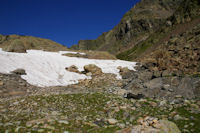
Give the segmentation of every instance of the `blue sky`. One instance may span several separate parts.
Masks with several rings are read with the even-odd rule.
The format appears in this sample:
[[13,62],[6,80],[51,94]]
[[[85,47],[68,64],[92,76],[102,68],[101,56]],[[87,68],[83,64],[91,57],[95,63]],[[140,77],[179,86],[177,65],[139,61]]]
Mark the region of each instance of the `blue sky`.
[[29,35],[44,38],[50,39],[64,45],[69,46],[73,44],[77,44],[79,40],[94,39],[96,38],[104,32],[108,31],[121,21],[120,20],[127,11],[132,8],[135,3],[140,0],[0,0],[0,11],[1,15],[0,22],[0,34],[6,35],[10,34]]

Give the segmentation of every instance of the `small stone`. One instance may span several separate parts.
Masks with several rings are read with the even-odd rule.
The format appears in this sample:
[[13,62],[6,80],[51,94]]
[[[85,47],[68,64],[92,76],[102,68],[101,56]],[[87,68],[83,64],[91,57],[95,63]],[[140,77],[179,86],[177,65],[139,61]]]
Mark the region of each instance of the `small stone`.
[[18,105],[20,103],[18,102],[14,102],[13,105]]
[[123,89],[119,89],[115,91],[115,94],[122,96],[124,96],[125,93],[126,95],[127,91],[128,90]]
[[4,126],[5,127],[9,126],[13,126],[13,123],[5,123]]
[[15,130],[15,132],[19,132],[20,129],[24,127],[17,127]]
[[86,76],[92,76],[92,74],[93,73],[90,72],[86,73]]
[[54,115],[58,115],[58,112],[56,111],[54,111],[50,114]]
[[124,128],[127,126],[123,123],[121,123],[120,122],[119,127],[123,129]]
[[169,84],[165,84],[164,83],[163,88],[169,90],[170,88],[169,89],[170,85]]
[[44,128],[48,129],[55,130],[55,127],[49,125],[45,125]]
[[0,81],[0,86],[4,85],[3,81]]
[[184,120],[182,119],[184,118],[179,115],[175,115],[174,118],[175,121],[180,120]]
[[174,97],[178,98],[182,98],[182,96],[181,95],[177,95]]
[[134,105],[138,108],[140,108],[142,106],[138,103],[137,103]]
[[130,122],[132,122],[136,120],[136,117],[135,116],[131,116],[130,118]]
[[193,104],[189,105],[193,108],[198,109],[199,107],[199,106],[195,104]]
[[33,125],[30,123],[26,123],[26,127],[31,127]]
[[186,104],[190,104],[192,103],[188,100],[184,100],[184,103]]
[[194,120],[196,119],[192,116],[190,116],[191,121],[192,120]]
[[166,105],[167,101],[166,100],[160,101],[159,107],[160,106],[162,106]]
[[174,90],[172,89],[168,89],[169,92],[174,92]]
[[128,108],[125,106],[120,106],[120,109],[125,110]]
[[184,128],[188,128],[190,126],[188,125],[184,125]]
[[44,132],[46,130],[42,129],[38,129],[38,132]]
[[160,129],[161,128],[161,124],[157,123],[156,123],[152,125],[154,128]]
[[66,124],[69,124],[69,122],[65,120],[59,120],[58,123],[64,124],[68,125]]
[[185,133],[189,133],[190,131],[186,129],[183,129],[183,132]]
[[126,125],[129,125],[130,123],[131,122],[126,122]]
[[138,125],[139,124],[142,124],[144,119],[141,117],[137,120]]
[[200,106],[200,101],[198,101],[197,104],[198,105]]
[[191,127],[192,126],[196,125],[194,123],[190,123]]
[[112,119],[108,119],[108,123],[112,125],[115,125],[118,121],[116,119],[110,118]]
[[130,109],[135,111],[136,109],[136,107],[130,107],[132,108]]
[[37,103],[33,103],[34,106],[37,106]]
[[158,121],[159,120],[155,119],[154,118],[153,123],[158,123]]
[[154,102],[150,102],[150,104],[152,107],[156,107],[157,105],[158,104]]

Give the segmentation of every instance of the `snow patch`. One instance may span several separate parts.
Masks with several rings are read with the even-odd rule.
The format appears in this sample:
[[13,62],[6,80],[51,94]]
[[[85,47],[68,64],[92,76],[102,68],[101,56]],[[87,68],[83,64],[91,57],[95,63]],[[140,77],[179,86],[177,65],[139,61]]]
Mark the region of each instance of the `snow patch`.
[[40,50],[27,50],[27,53],[17,53],[1,51],[3,50],[0,47],[0,63],[1,61],[0,69],[0,73],[9,73],[17,69],[23,69],[26,71],[27,75],[22,75],[21,77],[29,83],[33,85],[41,87],[58,86],[65,86],[78,83],[78,80],[92,78],[90,77],[85,75],[67,71],[64,69],[73,65],[77,66],[79,71],[83,71],[84,70],[84,66],[90,64],[94,64],[101,68],[103,73],[111,73],[116,75],[116,78],[121,79],[121,77],[119,73],[119,69],[116,68],[119,66],[123,67],[127,67],[131,70],[135,70],[134,69],[136,62],[131,62],[119,60],[103,60],[89,59],[73,57],[64,56],[61,54],[66,53],[71,53],[71,51],[49,52],[44,51]]

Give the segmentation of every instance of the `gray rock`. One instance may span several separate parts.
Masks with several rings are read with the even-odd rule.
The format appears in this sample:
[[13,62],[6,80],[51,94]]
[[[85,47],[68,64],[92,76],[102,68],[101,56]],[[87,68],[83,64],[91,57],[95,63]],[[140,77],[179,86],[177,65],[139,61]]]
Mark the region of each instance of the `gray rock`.
[[124,128],[127,126],[123,123],[120,123],[118,126],[123,129]]
[[166,133],[181,133],[181,132],[175,123],[172,122],[167,120],[161,120],[159,121],[161,126],[160,128],[161,132]]
[[162,77],[160,76],[162,75],[160,71],[154,71],[153,73],[153,77],[156,78]]
[[59,120],[58,123],[64,124],[68,125],[70,123],[68,121],[64,120]]
[[180,120],[184,120],[182,119],[184,118],[179,115],[175,115],[174,118],[175,121]]
[[181,133],[181,132],[176,125],[176,124],[167,120],[160,120],[159,122],[154,124],[155,127],[150,126],[146,125],[147,126],[141,125],[136,125],[132,127],[127,128],[116,132],[117,133]]
[[17,69],[11,72],[11,73],[19,75],[26,75],[26,73],[24,69]]
[[153,73],[154,72],[147,71],[143,71],[138,74],[138,78],[143,81],[147,81],[152,79]]
[[114,125],[119,122],[115,119],[112,118],[107,120],[109,124]]
[[162,77],[165,77],[173,75],[172,74],[170,71],[166,70],[165,69],[162,73]]
[[174,92],[174,90],[172,89],[168,89],[169,92]]
[[156,78],[154,79],[149,81],[143,84],[148,88],[151,89],[162,88],[163,87],[163,83],[162,78]]
[[200,78],[193,78],[189,77],[185,77],[180,81],[179,85],[175,91],[178,95],[181,95],[186,98],[190,99],[200,96]]
[[163,106],[167,104],[167,101],[166,100],[160,101],[159,107],[160,106]]

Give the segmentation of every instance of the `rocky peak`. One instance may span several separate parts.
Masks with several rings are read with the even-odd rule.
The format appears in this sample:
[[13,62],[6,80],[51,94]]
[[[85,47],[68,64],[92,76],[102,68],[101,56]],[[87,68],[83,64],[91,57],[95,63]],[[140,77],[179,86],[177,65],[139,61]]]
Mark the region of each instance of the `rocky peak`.
[[172,16],[175,11],[182,0],[143,0],[137,4],[125,14],[118,25],[108,32],[104,33],[99,37],[95,40],[88,40],[84,41],[84,40],[80,41],[78,45],[75,45],[71,47],[74,49],[86,49],[107,51],[111,53],[115,54],[130,48],[131,47],[132,47],[147,37],[152,33],[158,29],[168,17]]

